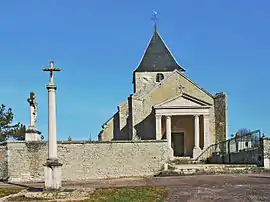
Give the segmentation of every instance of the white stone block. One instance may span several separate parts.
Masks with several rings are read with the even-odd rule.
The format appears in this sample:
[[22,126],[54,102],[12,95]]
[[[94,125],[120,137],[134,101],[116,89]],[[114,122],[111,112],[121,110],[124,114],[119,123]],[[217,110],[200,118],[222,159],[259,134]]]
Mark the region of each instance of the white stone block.
[[28,130],[30,129],[26,130],[25,137],[25,141],[40,141],[40,135],[41,133],[39,131],[35,130]]
[[44,165],[45,183],[45,189],[52,190],[50,189],[55,190],[60,189],[62,185],[61,180],[61,170],[62,164],[60,163],[56,160],[57,161],[48,162]]
[[270,159],[269,158],[265,158],[264,161],[264,168],[266,169],[270,169]]

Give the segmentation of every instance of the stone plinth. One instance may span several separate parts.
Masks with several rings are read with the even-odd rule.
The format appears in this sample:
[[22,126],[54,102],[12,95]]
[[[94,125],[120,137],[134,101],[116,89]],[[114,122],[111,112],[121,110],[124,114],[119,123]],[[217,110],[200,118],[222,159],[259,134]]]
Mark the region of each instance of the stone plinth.
[[61,169],[62,165],[56,158],[55,160],[47,159],[47,161],[44,165],[45,183],[45,189],[48,190],[55,190],[60,189],[62,185],[61,180]]
[[34,141],[38,141],[39,143],[40,139],[40,134],[42,133],[34,128],[28,128],[25,133],[25,141],[30,142]]
[[193,159],[195,159],[200,155],[202,151],[200,147],[194,147],[193,150]]

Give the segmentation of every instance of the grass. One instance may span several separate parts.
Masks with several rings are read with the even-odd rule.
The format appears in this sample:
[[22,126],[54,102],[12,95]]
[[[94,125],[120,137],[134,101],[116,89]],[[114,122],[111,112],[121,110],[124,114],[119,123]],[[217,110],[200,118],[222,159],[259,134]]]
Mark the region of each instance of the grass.
[[22,188],[0,188],[0,197],[4,197],[12,194],[15,194],[23,190]]
[[126,187],[122,188],[106,188],[98,189],[92,194],[91,195],[89,199],[82,201],[85,202],[94,202],[92,201],[99,202],[159,202],[163,201],[166,197],[167,196],[167,192],[166,188],[162,187]]
[[[82,202],[161,202],[166,198],[168,193],[165,187],[122,187],[120,188],[103,188],[97,189],[94,193],[90,195],[88,199],[81,201]],[[8,200],[11,201],[27,201],[31,202],[38,201],[46,201],[46,199],[38,198],[27,198],[23,196],[18,196]]]

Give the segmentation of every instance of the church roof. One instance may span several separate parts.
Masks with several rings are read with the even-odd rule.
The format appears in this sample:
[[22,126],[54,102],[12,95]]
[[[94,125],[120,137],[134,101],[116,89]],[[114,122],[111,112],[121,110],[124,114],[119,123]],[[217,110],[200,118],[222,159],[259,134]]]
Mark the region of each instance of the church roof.
[[154,33],[149,43],[141,61],[138,67],[135,71],[136,72],[148,72],[167,71],[172,71],[176,69],[180,71],[185,71],[176,61],[158,33],[155,28]]

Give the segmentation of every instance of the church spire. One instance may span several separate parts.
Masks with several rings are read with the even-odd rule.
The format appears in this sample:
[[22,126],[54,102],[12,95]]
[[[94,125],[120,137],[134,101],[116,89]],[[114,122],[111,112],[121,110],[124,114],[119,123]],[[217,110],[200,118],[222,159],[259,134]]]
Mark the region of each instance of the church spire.
[[154,32],[151,39],[137,68],[134,72],[153,72],[172,71],[176,69],[180,71],[180,72],[184,72],[185,70],[178,64],[159,34],[157,30],[157,14],[158,14],[154,9],[153,11],[153,15],[151,19],[153,20],[154,24]]

